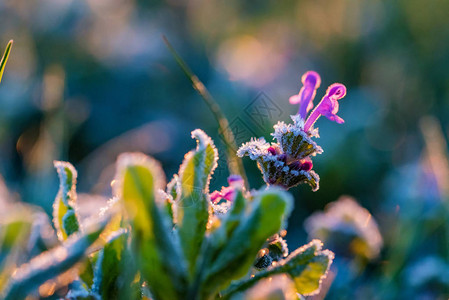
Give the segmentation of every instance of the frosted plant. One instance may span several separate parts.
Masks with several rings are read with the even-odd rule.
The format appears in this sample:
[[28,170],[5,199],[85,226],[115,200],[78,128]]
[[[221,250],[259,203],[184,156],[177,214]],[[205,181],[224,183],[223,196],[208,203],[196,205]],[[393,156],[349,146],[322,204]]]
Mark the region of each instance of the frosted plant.
[[[54,163],[60,182],[59,188],[53,206],[53,224],[56,230],[49,230],[48,218],[34,208],[22,205],[13,205],[7,215],[0,211],[0,299],[47,298],[82,299],[153,299],[158,300],[193,299],[259,299],[262,286],[264,296],[295,299],[300,295],[313,295],[319,291],[321,282],[326,276],[335,254],[327,250],[322,250],[322,243],[316,240],[290,253],[284,238],[287,219],[293,207],[293,199],[285,190],[275,186],[270,186],[257,191],[245,187],[243,176],[231,175],[228,180],[229,186],[210,193],[209,183],[217,164],[218,152],[211,138],[198,128],[191,133],[198,145],[186,154],[177,174],[166,184],[164,171],[158,162],[142,153],[125,153],[118,156],[112,197],[99,213],[86,219],[80,217],[76,186],[78,173],[71,163],[58,161]],[[252,141],[258,151],[247,151],[256,159],[268,153],[274,156],[283,150],[286,162],[294,169],[290,173],[310,181],[317,181],[308,156],[322,150],[303,132],[298,133],[306,143],[305,147],[296,145],[297,126],[304,126],[302,119],[294,119],[295,125],[277,125],[276,132],[291,132],[293,140],[280,137],[277,145],[268,146],[264,140]],[[310,99],[311,84],[307,78],[303,101]],[[45,249],[36,252],[34,245],[38,240],[45,243]],[[1,77],[11,46],[11,42],[1,63]]]
[[[209,180],[216,166],[218,155],[212,140],[201,130],[196,130],[191,134],[197,141],[197,148],[187,153],[179,171],[165,188],[163,170],[153,159],[138,153],[122,154],[117,161],[116,194],[124,203],[131,227],[131,248],[136,258],[136,263],[146,283],[149,293],[156,299],[199,299],[222,298],[228,299],[239,295],[258,283],[258,281],[276,274],[285,274],[295,284],[296,292],[309,295],[319,289],[319,284],[330,264],[333,256],[330,252],[324,252],[312,245],[313,251],[301,251],[288,255],[287,245],[277,233],[285,226],[285,220],[292,208],[292,199],[288,194],[276,188],[260,191],[245,192],[240,176],[229,177],[229,186],[209,194]],[[219,211],[212,208],[217,201],[228,203],[227,208]],[[270,262],[258,267],[259,260],[271,251]],[[320,268],[312,268],[315,258]],[[248,276],[251,272],[259,274],[257,278]],[[297,272],[290,272],[290,268],[298,268]],[[173,210],[167,209],[168,201]]]
[[[303,86],[298,95],[291,96],[289,100],[291,104],[299,104],[299,109],[298,114],[291,116],[293,124],[287,124],[281,121],[274,125],[274,133],[271,134],[276,141],[275,143],[267,143],[264,138],[257,139],[253,139],[249,142],[242,145],[239,149],[237,153],[239,157],[248,156],[253,160],[257,161],[258,166],[262,173],[264,181],[269,185],[277,185],[287,189],[296,186],[301,183],[308,183],[314,191],[319,190],[319,176],[312,170],[313,164],[311,158],[312,157],[323,152],[322,148],[315,143],[311,138],[318,137],[318,129],[313,127],[318,118],[322,115],[332,121],[339,123],[344,123],[343,119],[336,115],[338,111],[339,107],[338,101],[346,95],[346,89],[344,85],[337,83],[330,85],[322,99],[313,110],[313,100],[316,93],[316,89],[320,86],[321,80],[320,76],[316,72],[308,71],[302,77]],[[312,111],[307,118],[307,114],[311,109]]]
[[305,228],[311,238],[319,238],[328,244],[339,255],[356,255],[368,259],[374,259],[379,255],[383,241],[376,222],[368,211],[357,203],[353,198],[347,196],[343,196],[335,202],[329,203],[324,212],[318,212],[310,216],[305,222]]
[[[217,165],[218,155],[213,142],[203,131],[198,129],[192,132],[192,136],[197,142],[197,147],[186,154],[178,172],[167,185],[161,165],[157,161],[141,153],[124,153],[118,157],[113,188],[114,196],[101,211],[99,218],[82,220],[78,215],[76,184],[77,172],[69,162],[54,162],[60,181],[60,186],[54,204],[53,220],[58,238],[61,245],[41,254],[25,265],[7,264],[5,271],[15,270],[13,278],[5,280],[3,295],[6,299],[22,298],[28,295],[46,297],[58,295],[67,299],[237,299],[252,299],[257,296],[245,291],[272,277],[284,279],[271,287],[274,293],[311,295],[319,291],[321,281],[326,275],[333,258],[333,252],[321,249],[321,242],[314,241],[290,254],[284,240],[286,220],[292,209],[293,201],[288,193],[276,187],[271,187],[257,191],[246,191],[240,177],[234,175],[229,178],[229,186],[209,195],[209,181]],[[24,237],[12,253],[16,253],[27,241],[27,234],[31,225],[31,220],[24,223]],[[213,208],[215,201],[224,201],[229,204],[226,209],[219,211]]]

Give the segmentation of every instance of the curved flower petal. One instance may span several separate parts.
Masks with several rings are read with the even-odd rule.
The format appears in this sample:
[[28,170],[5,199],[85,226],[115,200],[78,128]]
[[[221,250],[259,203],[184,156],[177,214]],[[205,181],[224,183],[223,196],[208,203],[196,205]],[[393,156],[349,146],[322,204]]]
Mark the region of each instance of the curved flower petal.
[[321,82],[321,78],[320,78],[319,74],[313,71],[308,71],[303,75],[301,79],[303,86],[298,94],[290,97],[289,102],[292,104],[300,104],[298,114],[304,119],[305,119],[307,112],[313,108],[313,100],[316,94],[316,89],[320,86]]
[[329,120],[334,121],[340,124],[345,122],[342,118],[336,115],[339,109],[338,101],[346,95],[346,87],[342,84],[338,83],[334,83],[328,88],[325,95],[320,102],[312,112],[306,122],[304,126],[304,130],[308,131],[318,118],[322,115],[329,119]]

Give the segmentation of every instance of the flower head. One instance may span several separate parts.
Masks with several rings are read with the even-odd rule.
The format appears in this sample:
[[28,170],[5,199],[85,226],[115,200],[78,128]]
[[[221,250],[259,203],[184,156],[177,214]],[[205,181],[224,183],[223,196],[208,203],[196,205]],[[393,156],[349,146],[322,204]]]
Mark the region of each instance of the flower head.
[[319,184],[319,176],[312,170],[313,166],[312,157],[323,152],[322,148],[315,143],[312,139],[314,137],[319,137],[318,130],[313,128],[313,125],[322,114],[329,119],[338,123],[344,123],[343,119],[336,115],[338,111],[338,100],[342,98],[346,95],[346,89],[344,85],[337,83],[330,86],[327,90],[326,94],[312,112],[306,120],[307,112],[313,109],[313,101],[317,89],[321,83],[321,78],[315,71],[308,71],[302,77],[303,86],[298,94],[290,97],[289,102],[292,104],[299,104],[299,109],[298,114],[291,116],[293,124],[287,124],[280,120],[274,127],[274,133],[271,134],[277,143],[267,143],[264,138],[257,139],[253,139],[249,142],[242,145],[237,152],[238,157],[248,156],[253,160],[257,161],[257,164],[262,173],[265,182],[269,185],[277,185],[288,189],[302,183],[308,183],[314,191],[318,190]]
[[[306,158],[315,151],[322,151],[320,147],[315,144],[309,147],[306,141],[305,144],[299,142],[297,143],[293,142],[292,147],[279,143],[272,143],[271,145],[263,139],[252,139],[251,141],[242,145],[237,152],[238,157],[248,156],[252,159],[257,161],[257,164],[262,173],[264,181],[269,185],[276,185],[287,189],[295,186],[301,183],[308,183],[315,192],[319,186],[319,177],[315,172],[311,170],[311,161]],[[294,155],[290,152],[285,152],[284,149],[289,149],[289,147],[299,150],[292,151],[296,154]],[[305,153],[300,149],[308,149]],[[293,137],[293,141],[298,140]]]

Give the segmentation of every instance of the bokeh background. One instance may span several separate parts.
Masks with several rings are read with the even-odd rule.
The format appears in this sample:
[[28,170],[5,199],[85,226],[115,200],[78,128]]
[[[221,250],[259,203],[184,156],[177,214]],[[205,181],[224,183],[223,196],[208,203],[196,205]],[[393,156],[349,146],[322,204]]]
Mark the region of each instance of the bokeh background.
[[[176,172],[184,154],[195,145],[189,136],[192,129],[201,128],[214,138],[222,156],[212,184],[212,190],[219,189],[226,181],[227,175],[223,144],[218,134],[218,126],[208,108],[194,90],[160,38],[165,35],[208,88],[229,119],[239,144],[253,136],[270,138],[271,127],[279,120],[289,121],[289,115],[296,113],[298,107],[288,104],[288,98],[300,90],[300,77],[306,70],[315,70],[321,74],[323,84],[317,94],[318,102],[329,83],[340,82],[347,86],[348,94],[340,103],[340,115],[346,122],[340,126],[323,118],[317,122],[321,137],[318,142],[326,151],[314,159],[314,168],[321,177],[320,190],[314,193],[305,185],[293,189],[295,209],[290,219],[287,238],[292,249],[305,243],[309,238],[303,226],[304,220],[344,194],[353,196],[376,219],[385,244],[378,258],[361,264],[348,259],[337,262],[327,299],[446,299],[449,294],[449,239],[447,138],[449,129],[449,2],[444,0],[358,1],[354,0],[262,1],[169,0],[165,1],[113,0],[5,0],[0,2],[0,40],[2,49],[11,38],[15,43],[0,89],[0,171],[15,197],[40,206],[49,212],[57,189],[57,176],[52,164],[53,160],[69,160],[79,171],[79,192],[109,196],[116,155],[126,151],[142,151],[161,160],[169,179]],[[264,184],[253,161],[244,160],[252,188],[259,188]]]

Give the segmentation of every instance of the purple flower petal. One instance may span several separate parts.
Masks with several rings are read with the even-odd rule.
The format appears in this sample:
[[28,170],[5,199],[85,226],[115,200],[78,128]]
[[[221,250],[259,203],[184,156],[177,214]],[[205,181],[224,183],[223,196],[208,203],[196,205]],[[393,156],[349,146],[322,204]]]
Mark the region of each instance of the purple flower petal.
[[230,175],[227,180],[230,185],[235,182],[239,182],[243,181],[242,177],[239,175],[238,175],[232,174],[234,175]]
[[223,199],[225,199],[229,201],[233,201],[235,196],[236,192],[234,187],[223,187],[221,191],[221,195]]
[[319,74],[313,71],[308,71],[303,75],[301,79],[303,86],[298,94],[290,97],[289,102],[292,104],[299,104],[299,109],[298,114],[305,120],[307,112],[313,108],[313,100],[316,93],[316,89],[320,86],[321,82],[321,78],[320,78]]
[[216,203],[222,198],[221,193],[219,191],[215,191],[210,194],[210,196],[211,202],[215,204]]
[[304,130],[308,131],[318,118],[322,115],[329,119],[329,120],[334,121],[340,124],[345,122],[343,119],[336,115],[339,109],[338,100],[342,98],[346,95],[346,87],[342,84],[336,83],[329,86],[325,95],[320,102],[312,112],[306,122],[304,126]]
[[239,175],[230,175],[228,178],[229,187],[222,187],[221,191],[215,191],[210,194],[210,198],[212,203],[216,204],[220,202],[223,199],[229,201],[233,201],[236,194],[236,191],[239,190],[243,189],[244,183],[242,177]]

